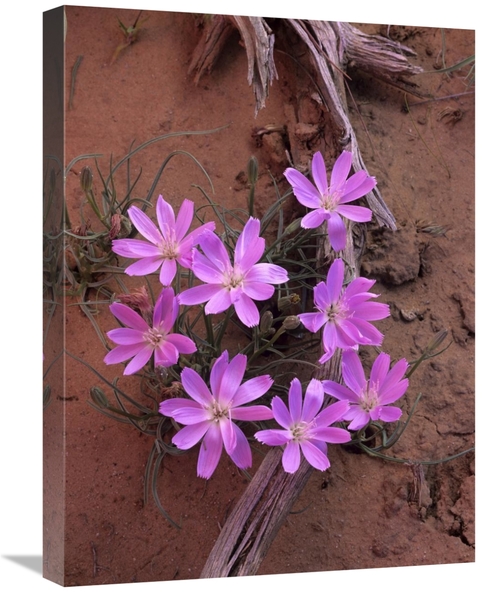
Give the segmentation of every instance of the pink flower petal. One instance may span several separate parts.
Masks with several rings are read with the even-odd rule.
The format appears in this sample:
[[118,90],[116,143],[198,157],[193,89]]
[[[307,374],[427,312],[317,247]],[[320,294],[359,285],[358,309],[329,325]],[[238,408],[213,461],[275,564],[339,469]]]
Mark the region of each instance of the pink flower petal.
[[271,429],[266,430],[262,430],[255,433],[255,437],[258,441],[267,445],[274,446],[278,446],[286,444],[290,441],[291,437],[289,430]]
[[151,347],[146,346],[140,351],[136,354],[125,368],[124,375],[129,375],[133,374],[137,372],[144,367],[151,357],[153,352]]
[[[224,287],[217,286],[217,290],[210,298],[207,303],[205,307],[205,312],[208,314],[217,314],[223,312],[228,309],[231,305],[231,293]],[[211,288],[213,287],[208,285],[204,288]]]
[[222,377],[219,390],[213,393],[214,397],[222,406],[226,406],[232,400],[241,384],[246,369],[247,357],[242,354],[236,354],[229,363]]
[[236,445],[236,437],[235,424],[230,420],[225,417],[221,417],[217,425],[219,427],[223,442],[224,447],[229,454],[233,451]]
[[300,450],[299,445],[296,441],[291,441],[287,443],[287,444],[283,453],[282,460],[283,469],[288,473],[295,473],[299,467],[300,461]]
[[140,233],[153,244],[158,245],[163,242],[163,238],[161,234],[149,217],[141,210],[137,206],[132,206],[127,210],[130,218],[133,224]]
[[220,391],[222,379],[227,368],[229,364],[229,357],[226,349],[216,360],[212,368],[210,375],[210,382],[212,393],[219,393]]
[[326,323],[328,319],[327,315],[323,311],[318,313],[302,313],[297,315],[300,320],[309,331],[315,333]]
[[310,465],[318,470],[323,471],[330,467],[330,462],[327,456],[316,446],[310,441],[305,440],[300,443],[300,447],[304,456]]
[[210,418],[209,414],[207,410],[199,406],[193,407],[186,405],[182,407],[178,407],[175,411],[172,412],[170,416],[174,418],[178,422],[184,425],[189,425],[202,424],[207,422]]
[[249,403],[262,396],[270,389],[273,383],[273,379],[268,375],[263,375],[252,378],[239,386],[233,398],[233,408]]
[[272,284],[281,284],[287,282],[289,278],[286,270],[280,266],[266,263],[261,263],[253,266],[245,275],[245,282],[258,282]]
[[234,303],[235,310],[238,317],[245,326],[249,327],[253,327],[258,325],[260,321],[260,317],[258,309],[252,299],[248,297],[245,293],[242,293],[240,299]]
[[328,186],[326,170],[325,163],[322,154],[319,152],[317,152],[313,155],[311,167],[313,179],[315,184],[318,189],[320,194],[325,195],[328,191]]
[[215,227],[215,222],[211,221],[204,224],[190,232],[188,236],[182,239],[181,244],[183,244],[185,240],[189,239],[193,246],[199,245],[199,240],[202,235],[206,232],[211,232],[215,231],[216,225]]
[[351,168],[352,160],[352,153],[348,151],[343,151],[337,159],[334,164],[332,171],[330,185],[330,192],[343,190],[345,184]]
[[205,435],[211,425],[211,421],[204,421],[199,423],[187,426],[181,429],[172,439],[172,443],[180,449],[185,450],[189,449],[196,445]]
[[298,423],[301,419],[302,415],[302,387],[300,382],[298,378],[294,378],[291,382],[289,390],[289,394],[288,398],[290,415],[292,424]]
[[185,305],[194,305],[203,303],[209,300],[222,289],[220,285],[211,285],[205,284],[203,285],[197,286],[188,289],[180,293],[178,296],[179,303]]
[[164,259],[161,267],[159,279],[161,284],[164,286],[170,286],[174,279],[177,271],[177,264],[175,260],[169,259]]
[[357,353],[352,350],[347,350],[343,352],[342,359],[342,374],[345,383],[350,390],[359,395],[366,387],[366,379],[361,362]]
[[353,175],[346,183],[343,196],[340,203],[344,204],[355,200],[369,193],[376,185],[376,181],[374,177],[367,176],[366,172],[362,171],[359,171]]
[[131,358],[139,353],[142,349],[147,348],[147,345],[143,343],[138,344],[120,345],[109,352],[108,353],[103,360],[105,364],[109,365],[123,362]]
[[217,426],[212,424],[208,430],[201,445],[198,459],[197,470],[198,476],[207,479],[211,477],[217,466],[221,456],[223,443],[221,433]]
[[272,409],[274,417],[276,420],[283,428],[287,429],[293,424],[292,419],[290,413],[285,404],[280,398],[276,396],[272,399],[271,404]]
[[250,446],[246,437],[240,428],[234,424],[233,426],[236,438],[236,444],[232,452],[228,452],[231,459],[235,464],[235,465],[241,469],[248,469],[252,464],[252,458]]
[[107,337],[117,344],[121,345],[125,345],[142,344],[144,347],[144,332],[136,329],[124,328],[117,328],[107,332]]
[[360,429],[368,424],[370,420],[370,416],[367,412],[362,410],[359,406],[351,406],[350,410],[345,415],[344,419],[348,421],[351,420],[348,429],[352,431],[356,431]]
[[304,404],[302,412],[302,420],[309,423],[318,413],[324,400],[324,390],[321,381],[313,378],[307,386],[304,398]]
[[169,334],[166,338],[168,342],[172,344],[176,348],[180,354],[189,354],[194,353],[197,349],[196,345],[191,339],[186,336],[178,334]]
[[327,226],[327,230],[331,246],[336,252],[340,251],[344,249],[346,245],[346,238],[347,234],[346,229],[344,223],[341,218],[336,212],[332,212],[328,221]]
[[169,203],[165,201],[161,195],[159,195],[157,201],[156,211],[159,228],[164,240],[168,241],[172,234],[175,233],[175,215],[172,207]]
[[341,444],[349,442],[351,439],[350,433],[346,430],[341,428],[331,427],[324,427],[318,428],[312,431],[315,437],[321,441],[326,442],[333,444]]
[[377,357],[372,365],[369,382],[371,388],[378,388],[378,385],[382,384],[386,377],[390,367],[390,356],[382,351]]
[[177,217],[177,221],[175,223],[175,232],[177,240],[179,241],[183,239],[188,231],[193,219],[194,213],[194,203],[190,200],[184,199],[179,209]]
[[189,368],[184,368],[181,373],[181,381],[184,388],[189,395],[202,406],[208,406],[213,403],[214,399],[207,386],[200,376],[193,370]]
[[339,258],[334,260],[329,269],[326,280],[326,285],[328,289],[329,299],[329,304],[338,302],[341,292],[344,280],[344,262]]
[[158,328],[162,324],[164,331],[170,331],[177,317],[178,311],[178,302],[175,296],[172,288],[168,287],[163,289],[158,298],[154,308],[153,317],[153,327]]
[[169,367],[174,365],[178,362],[179,352],[173,344],[168,342],[164,342],[155,348],[154,353],[155,366]]
[[372,211],[368,208],[362,206],[346,205],[339,205],[336,210],[339,214],[350,220],[361,223],[368,222],[372,219]]
[[195,401],[190,399],[184,398],[176,398],[172,399],[168,399],[163,401],[159,404],[159,412],[163,415],[169,417],[173,417],[178,410],[186,408],[197,409],[201,408],[199,404]]
[[149,327],[145,320],[136,312],[129,307],[123,304],[115,302],[111,304],[109,308],[111,312],[120,322],[129,327],[144,332],[149,330]]
[[271,409],[265,406],[261,405],[255,405],[251,406],[232,408],[232,418],[236,420],[253,421],[259,421],[272,419],[274,417]]
[[265,242],[263,238],[259,237],[260,229],[260,220],[253,218],[249,218],[236,242],[234,257],[234,264],[239,266],[243,273],[250,269],[260,260],[265,249]]
[[396,407],[388,406],[390,407],[378,407],[377,410],[378,419],[385,422],[391,422],[399,420],[402,415],[402,410]]
[[160,249],[155,245],[145,241],[137,239],[116,239],[112,241],[112,251],[121,256],[131,258],[154,257],[158,257],[160,254]]
[[212,262],[212,264],[222,272],[233,268],[232,267],[226,248],[218,236],[214,233],[205,233],[200,236],[199,244],[207,258]]
[[349,408],[349,400],[343,400],[329,405],[318,414],[315,421],[317,427],[324,427],[329,426],[334,423],[341,421]]
[[341,401],[346,401],[354,403],[359,403],[359,396],[348,388],[336,382],[328,380],[324,380],[323,383],[325,393]]
[[195,249],[192,253],[192,269],[197,278],[204,282],[211,284],[222,284],[224,280],[224,275],[219,267],[205,256],[197,251]]
[[318,208],[308,213],[302,218],[301,223],[301,227],[308,229],[313,229],[318,227],[326,220],[330,218],[330,213],[322,208]]
[[148,275],[154,273],[161,265],[164,259],[156,255],[155,257],[145,257],[127,267],[125,270],[125,273],[130,276],[139,276]]
[[384,405],[390,404],[394,402],[404,395],[408,387],[409,383],[408,379],[404,379],[388,388],[387,388],[385,384],[383,385],[383,389],[379,389],[379,402]]
[[319,207],[321,195],[315,186],[300,172],[292,168],[287,168],[283,174],[292,187],[295,196],[299,202],[306,207],[315,209]]
[[243,289],[243,292],[252,299],[257,301],[268,300],[272,297],[275,291],[275,287],[268,284],[257,282],[249,282],[245,281]]

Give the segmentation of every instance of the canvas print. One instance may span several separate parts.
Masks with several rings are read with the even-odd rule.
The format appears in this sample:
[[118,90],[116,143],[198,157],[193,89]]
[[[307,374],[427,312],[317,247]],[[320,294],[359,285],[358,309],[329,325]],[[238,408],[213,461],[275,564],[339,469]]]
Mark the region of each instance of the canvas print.
[[475,31],[380,23],[375,24],[93,7],[65,6],[44,13],[44,551],[44,577],[67,587],[474,562],[474,439],[475,271],[474,267]]

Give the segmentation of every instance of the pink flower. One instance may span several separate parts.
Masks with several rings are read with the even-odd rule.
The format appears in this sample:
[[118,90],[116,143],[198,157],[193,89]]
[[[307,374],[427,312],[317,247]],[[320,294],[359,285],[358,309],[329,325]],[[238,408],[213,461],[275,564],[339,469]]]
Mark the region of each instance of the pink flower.
[[356,352],[352,350],[348,350],[343,353],[342,364],[343,379],[347,387],[341,385],[333,381],[323,381],[324,391],[340,401],[349,402],[350,408],[345,414],[343,419],[351,422],[348,427],[351,430],[358,430],[368,424],[370,420],[389,422],[398,420],[402,414],[401,409],[393,406],[387,406],[399,399],[406,392],[409,383],[408,379],[403,377],[407,370],[408,364],[405,359],[401,359],[390,369],[390,356],[385,353],[380,353],[373,364],[370,375],[370,379],[366,381],[361,362]]
[[192,262],[192,249],[198,242],[203,233],[215,230],[215,222],[209,222],[202,225],[190,233],[186,234],[191,224],[194,213],[194,203],[189,200],[184,200],[181,206],[176,220],[172,207],[159,194],[156,210],[159,230],[151,220],[142,210],[135,206],[131,206],[128,210],[129,217],[136,228],[147,240],[129,239],[117,239],[112,241],[112,250],[119,255],[129,258],[141,259],[127,267],[125,271],[128,275],[135,276],[147,275],[156,271],[161,265],[160,276],[160,282],[165,286],[169,286],[174,279],[178,264],[190,270]]
[[186,392],[193,399],[181,398],[168,399],[162,402],[159,408],[160,413],[173,418],[178,422],[185,425],[171,440],[181,450],[190,449],[203,439],[200,449],[197,471],[199,477],[209,479],[213,473],[220,459],[223,446],[235,464],[240,468],[245,469],[251,466],[252,460],[250,447],[245,434],[232,420],[254,421],[272,418],[272,410],[262,405],[242,406],[260,397],[268,391],[274,381],[267,375],[253,378],[241,384],[246,368],[247,357],[239,353],[229,362],[227,350],[214,363],[210,376],[210,390],[200,376],[192,369],[186,367],[181,374],[181,382]]
[[122,303],[114,303],[110,305],[110,310],[117,319],[127,327],[110,330],[107,335],[112,341],[118,345],[105,356],[104,360],[105,364],[116,364],[132,358],[124,370],[124,375],[132,374],[144,367],[154,353],[154,360],[155,366],[159,365],[167,367],[176,364],[180,354],[189,354],[196,351],[196,346],[192,340],[180,334],[170,333],[178,315],[179,305],[172,288],[165,288],[158,298],[153,313],[152,327],[135,311]]
[[331,175],[330,186],[328,186],[326,169],[323,157],[320,152],[315,153],[312,160],[312,174],[315,186],[300,172],[292,168],[287,168],[284,174],[290,184],[297,199],[302,205],[313,210],[304,216],[301,223],[303,228],[316,228],[327,220],[327,231],[332,248],[336,251],[344,250],[346,243],[346,229],[340,215],[357,222],[367,222],[371,220],[372,213],[370,209],[361,206],[345,205],[369,193],[376,185],[376,178],[368,176],[365,171],[358,171],[347,180],[352,161],[352,154],[347,151],[343,151],[334,164]]
[[330,464],[327,454],[327,443],[345,443],[351,440],[348,430],[329,426],[333,423],[342,420],[344,414],[349,408],[348,402],[340,401],[331,405],[320,411],[324,400],[324,392],[322,382],[313,378],[307,386],[303,406],[302,402],[302,388],[299,380],[295,377],[291,383],[289,391],[289,410],[279,397],[274,397],[271,404],[274,417],[283,429],[269,429],[256,432],[255,437],[258,441],[271,446],[285,446],[282,459],[283,469],[288,473],[293,473],[299,468],[301,452],[312,467],[322,471],[328,468]]
[[257,263],[264,253],[265,241],[260,236],[260,220],[253,218],[249,218],[236,242],[234,253],[234,266],[231,262],[225,246],[215,234],[207,233],[200,237],[199,244],[204,254],[194,250],[193,255],[192,271],[197,278],[206,283],[186,290],[179,295],[179,303],[187,305],[206,303],[205,310],[206,314],[216,314],[224,311],[234,304],[236,313],[242,323],[249,327],[256,326],[259,322],[259,311],[253,300],[261,301],[270,299],[276,289],[270,284],[281,284],[288,281],[288,274],[282,267],[267,263]]
[[344,262],[340,259],[336,259],[332,264],[327,275],[326,282],[317,283],[313,291],[314,303],[319,312],[302,313],[298,316],[307,329],[314,333],[324,326],[322,339],[325,353],[320,359],[319,363],[324,363],[332,357],[336,349],[355,348],[359,345],[381,345],[384,335],[368,322],[388,317],[390,313],[389,306],[383,303],[367,302],[378,295],[367,292],[376,281],[361,277],[355,278],[343,291],[344,271]]

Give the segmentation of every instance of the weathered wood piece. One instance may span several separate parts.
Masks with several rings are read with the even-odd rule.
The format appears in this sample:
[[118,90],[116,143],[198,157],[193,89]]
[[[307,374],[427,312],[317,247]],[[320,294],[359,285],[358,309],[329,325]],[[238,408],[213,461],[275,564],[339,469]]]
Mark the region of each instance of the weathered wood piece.
[[[224,525],[201,574],[201,578],[255,575],[278,531],[307,482],[313,468],[304,459],[295,474],[285,474],[281,464],[282,450],[274,448],[270,450]],[[417,74],[420,70],[409,63],[406,56],[412,55],[411,50],[383,37],[366,35],[347,23],[285,19],[307,47],[316,72],[317,82],[335,124],[343,133],[341,144],[353,153],[353,167],[355,171],[366,169],[358,145],[355,133],[348,116],[345,83],[345,70],[348,63],[394,82],[394,77]],[[272,81],[278,78],[273,58],[274,35],[263,18],[226,16],[213,18],[208,27],[205,39],[197,48],[189,71],[196,71],[196,81],[205,72],[209,72],[217,53],[222,50],[222,40],[227,33],[225,24],[230,23],[239,30],[248,58],[248,81],[253,87],[256,99],[256,113],[263,107]],[[358,235],[355,243],[352,223],[347,221],[347,245],[342,255],[349,268],[350,277],[358,277],[361,248]],[[383,200],[379,190],[375,188],[366,198],[379,224],[396,229],[395,219]],[[314,372],[314,378],[340,380],[340,352]],[[318,250],[318,268],[324,265],[334,256],[327,238]]]

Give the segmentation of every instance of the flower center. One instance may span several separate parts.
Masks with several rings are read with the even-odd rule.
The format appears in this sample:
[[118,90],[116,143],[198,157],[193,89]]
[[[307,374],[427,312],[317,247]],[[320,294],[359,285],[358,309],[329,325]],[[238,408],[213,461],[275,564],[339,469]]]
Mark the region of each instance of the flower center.
[[165,332],[161,329],[152,327],[144,335],[145,340],[154,348],[158,347],[165,339]]
[[229,291],[243,286],[244,275],[239,271],[233,268],[226,270],[224,276],[225,280],[224,283],[224,287]]
[[338,301],[330,304],[325,311],[327,315],[329,322],[335,323],[344,319],[348,316],[348,311],[344,304],[340,301]]
[[341,193],[337,191],[333,191],[332,193],[328,192],[328,193],[322,195],[320,203],[321,207],[326,210],[330,212],[334,212],[337,207],[341,197]]
[[297,442],[300,442],[308,439],[308,432],[311,425],[307,422],[303,421],[299,421],[290,428],[293,440]]
[[362,399],[360,403],[360,407],[366,412],[370,412],[373,409],[378,405],[378,388],[371,388],[368,382],[363,392]]
[[211,413],[211,418],[214,423],[218,423],[221,419],[225,418],[229,418],[229,409],[226,407],[222,407],[219,402],[214,400],[209,408],[209,412]]
[[159,246],[161,253],[162,257],[166,259],[175,260],[179,255],[179,246],[175,235],[175,231],[171,229],[166,230],[167,237]]

